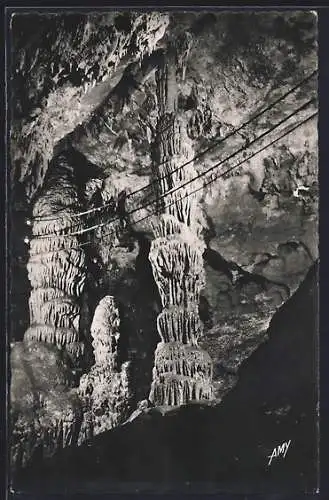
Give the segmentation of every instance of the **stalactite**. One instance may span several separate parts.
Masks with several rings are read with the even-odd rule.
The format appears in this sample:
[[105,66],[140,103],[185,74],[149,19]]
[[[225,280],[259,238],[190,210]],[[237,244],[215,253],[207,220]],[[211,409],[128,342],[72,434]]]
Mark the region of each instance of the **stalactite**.
[[178,36],[176,42],[175,61],[178,75],[183,81],[185,78],[186,66],[188,57],[193,43],[193,36],[188,30]]
[[191,223],[189,226],[179,221],[176,216],[169,213],[163,213],[156,217],[154,217],[149,221],[155,238],[177,239],[178,234],[180,239],[185,241],[191,245],[194,249],[198,249],[202,254],[206,247],[205,243],[201,238],[202,226],[198,218],[200,215],[198,211],[195,211],[196,217],[191,219]]
[[[201,291],[205,282],[203,259],[204,245],[198,205],[198,193],[194,193],[200,186],[200,182],[190,185],[196,174],[192,159],[194,152],[187,134],[185,120],[177,113],[176,68],[184,76],[184,66],[191,44],[191,37],[187,36],[186,43],[181,42],[182,53],[170,49],[164,67],[159,69],[156,76],[158,106],[160,115],[157,126],[157,138],[155,142],[153,156],[153,172],[156,182],[155,195],[159,197],[158,210],[162,212],[150,222],[154,235],[149,255],[155,281],[158,287],[163,308],[157,319],[157,328],[161,341],[156,348],[152,383],[149,398],[154,404],[174,406],[188,403],[193,400],[209,400],[213,398],[212,374],[212,361],[209,355],[198,346],[198,340],[202,335],[203,329],[198,310]],[[179,167],[187,163],[185,168]]]
[[84,288],[86,276],[84,271],[85,265],[85,256],[83,248],[79,248],[80,241],[79,232],[83,227],[83,223],[76,215],[82,208],[78,192],[77,180],[74,167],[66,153],[62,153],[54,159],[48,171],[42,192],[34,206],[33,213],[32,238],[30,244],[30,256],[27,266],[28,274],[32,288],[29,300],[30,318],[30,326],[24,336],[24,341],[33,340],[52,343],[65,348],[70,355],[77,361],[84,353],[83,345],[80,341],[79,327],[80,323],[80,297]]
[[150,398],[156,401],[160,400],[162,405],[185,404],[194,399],[199,400],[208,400],[212,398],[212,388],[211,384],[212,374],[212,361],[209,354],[197,347],[179,342],[169,342],[167,343],[160,343],[157,348],[155,356],[155,367],[153,371],[153,381]]
[[95,363],[89,372],[81,377],[79,391],[85,407],[85,416],[79,439],[82,442],[92,436],[109,429],[121,423],[127,416],[130,395],[129,386],[129,363],[125,362],[119,367],[118,352],[119,333],[120,322],[119,313],[112,296],[105,296],[100,302],[96,308],[91,329],[92,341],[95,359]]

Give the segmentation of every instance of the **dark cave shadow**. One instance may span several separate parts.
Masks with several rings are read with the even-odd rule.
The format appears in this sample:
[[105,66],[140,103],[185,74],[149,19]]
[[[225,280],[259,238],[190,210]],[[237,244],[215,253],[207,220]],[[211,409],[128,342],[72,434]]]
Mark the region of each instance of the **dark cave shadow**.
[[140,366],[136,366],[137,370],[144,381],[145,392],[141,391],[137,399],[148,399],[149,392],[152,381],[152,372],[154,364],[154,358],[156,346],[161,339],[157,331],[156,319],[162,308],[160,296],[154,278],[149,256],[151,241],[141,233],[135,233],[139,247],[139,251],[135,265],[138,286],[142,293],[138,298],[140,302],[140,316],[143,322],[145,316],[145,327],[142,331],[143,336],[137,346],[138,354],[145,353],[145,358],[140,362]]
[[137,404],[139,400],[147,399],[152,381],[152,371],[154,363],[154,353],[160,338],[157,332],[156,318],[161,310],[161,302],[157,287],[155,283],[151,266],[148,258],[150,247],[150,242],[144,234],[132,232],[131,237],[139,244],[139,251],[135,261],[135,269],[129,273],[115,285],[113,289],[120,315],[120,337],[118,347],[120,364],[128,360],[131,364],[131,382],[133,394],[133,404]]
[[154,278],[151,264],[148,257],[150,252],[151,241],[141,233],[135,233],[139,246],[140,251],[136,259],[136,272],[140,279],[141,283],[145,280],[148,285],[150,293],[154,298],[158,312],[160,312],[162,308],[160,295],[156,284]]
[[245,270],[234,262],[230,262],[225,259],[216,251],[212,249],[208,246],[205,251],[203,255],[204,260],[211,268],[224,274],[228,277],[232,279],[232,273],[236,273],[238,275],[238,279],[235,281],[234,279],[236,285],[241,288],[244,285],[250,283],[254,283],[259,285],[263,287],[263,289],[267,289],[270,284],[279,286],[283,288],[288,297],[290,296],[290,290],[288,286],[283,283],[278,282],[270,280],[259,274],[255,273],[251,273]]
[[218,252],[212,249],[208,246],[204,252],[203,257],[206,263],[213,269],[217,271],[219,271],[225,274],[226,276],[231,277],[231,271],[233,267],[233,265],[229,262],[224,259]]
[[31,238],[31,229],[27,224],[27,220],[30,215],[25,192],[23,185],[16,180],[14,183],[15,188],[10,185],[10,205],[8,208],[8,244],[9,283],[8,283],[10,302],[10,312],[8,329],[9,333],[8,337],[14,341],[22,341],[25,332],[29,325],[29,310],[28,297],[32,289],[30,283],[28,276],[27,265],[29,254],[28,246],[24,241],[25,237]]
[[66,160],[71,167],[75,182],[78,189],[78,196],[83,206],[86,204],[85,193],[85,186],[87,181],[92,178],[97,177],[101,179],[105,177],[103,169],[98,166],[87,159],[83,154],[73,147],[70,141],[70,134],[57,143],[54,149],[54,153],[44,177],[42,184],[35,191],[30,201],[30,205],[32,207],[38,197],[42,196],[45,189],[49,189],[51,187],[53,175],[57,173],[58,165],[58,161],[62,156]]
[[[53,159],[52,157],[52,162],[56,162],[57,156],[64,155],[67,161],[73,166],[75,177],[79,191],[79,195],[80,199],[84,200],[84,190],[86,182],[93,177],[104,178],[105,176],[103,169],[86,158],[82,153],[72,146],[68,138],[64,138],[64,144],[60,141],[55,149]],[[52,163],[51,163],[45,176],[44,183],[48,182],[48,171],[51,175],[51,169]]]

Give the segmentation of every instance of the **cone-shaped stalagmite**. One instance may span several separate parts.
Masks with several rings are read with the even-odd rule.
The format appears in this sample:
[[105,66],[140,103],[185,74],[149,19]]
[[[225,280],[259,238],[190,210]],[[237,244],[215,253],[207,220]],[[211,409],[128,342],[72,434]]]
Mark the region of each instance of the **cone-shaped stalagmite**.
[[163,308],[157,319],[157,327],[161,340],[156,349],[152,384],[149,398],[155,405],[181,405],[193,400],[209,400],[213,398],[212,377],[212,362],[208,353],[199,348],[197,342],[202,334],[203,329],[198,310],[200,294],[204,284],[203,252],[204,246],[201,235],[201,227],[198,221],[198,203],[197,194],[192,193],[198,186],[196,181],[177,190],[176,189],[197,175],[192,162],[186,168],[178,168],[193,158],[193,148],[187,135],[184,121],[177,111],[176,66],[181,59],[176,49],[170,48],[164,65],[157,73],[157,96],[160,115],[157,128],[157,137],[154,150],[154,175],[156,180],[156,194],[158,198],[158,210],[163,213],[152,221],[154,237],[149,256],[155,280],[159,290]]
[[84,423],[81,430],[80,438],[81,442],[90,437],[120,424],[127,416],[129,396],[129,363],[127,362],[119,366],[118,355],[118,344],[120,336],[119,329],[120,324],[119,313],[112,296],[105,296],[99,303],[95,311],[91,330],[95,359],[95,363],[88,374],[83,375],[80,381],[79,393],[85,405]]

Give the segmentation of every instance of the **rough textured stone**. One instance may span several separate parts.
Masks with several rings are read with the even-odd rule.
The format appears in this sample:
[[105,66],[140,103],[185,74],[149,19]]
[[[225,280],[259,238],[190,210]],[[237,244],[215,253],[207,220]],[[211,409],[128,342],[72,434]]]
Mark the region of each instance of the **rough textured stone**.
[[[206,367],[212,365],[214,394],[218,403],[237,382],[239,365],[265,341],[272,316],[300,285],[317,256],[318,182],[316,120],[310,121],[252,158],[247,158],[316,111],[316,75],[253,122],[218,145],[220,140],[275,101],[317,68],[316,15],[310,12],[247,13],[213,12],[178,12],[170,14],[130,12],[125,13],[13,16],[13,120],[11,133],[13,200],[15,215],[20,221],[33,204],[43,215],[56,209],[60,182],[43,197],[51,157],[73,150],[75,167],[81,182],[78,188],[88,214],[77,222],[70,218],[34,226],[30,251],[39,254],[44,250],[43,233],[78,230],[84,237],[56,235],[49,242],[49,253],[71,241],[87,243],[83,252],[70,250],[73,268],[79,276],[84,254],[85,286],[80,300],[80,331],[93,358],[89,322],[103,296],[114,295],[120,314],[119,362],[130,361],[134,381],[131,412],[149,395],[156,345],[161,339],[157,326],[167,340],[189,338],[193,329],[200,348],[210,355],[204,357]],[[189,288],[189,307],[171,309],[161,313],[168,280],[160,287],[160,276],[151,272],[159,263],[161,242],[181,256],[186,255],[200,280],[183,279]],[[170,173],[175,186],[223,162],[220,167],[154,204],[154,197],[171,189],[167,178],[156,183],[155,164],[162,175]],[[48,303],[50,285],[32,281],[38,304]],[[252,142],[314,96],[315,100],[260,141]],[[172,45],[178,48],[174,71],[165,72],[164,55]],[[176,255],[176,270],[167,251],[165,264],[178,282],[182,277],[182,263]],[[23,298],[15,277],[12,302],[23,318],[27,309],[20,305]],[[58,327],[67,329],[73,304],[64,302],[60,317]],[[12,273],[21,276],[28,260],[23,252],[13,263]],[[51,281],[66,272],[65,261],[55,259]],[[54,310],[47,306],[32,313],[53,319]],[[167,364],[174,365],[171,354],[159,354]],[[15,369],[12,376],[14,387],[22,383]],[[250,147],[228,160],[224,159],[250,143]],[[192,365],[179,361],[179,369],[190,371]],[[28,229],[20,224],[19,233],[23,239]],[[163,215],[164,202],[173,204]],[[187,163],[183,169],[172,172],[176,166]],[[106,203],[106,210],[92,211]],[[162,156],[171,159],[160,166]],[[54,349],[40,344],[39,349]],[[61,294],[50,300],[64,299]],[[26,298],[30,292],[26,283]]]
[[129,414],[130,384],[129,362],[120,364],[118,357],[118,347],[120,336],[120,322],[119,313],[113,297],[105,296],[97,306],[91,328],[95,361],[89,372],[81,377],[79,385],[79,394],[82,400],[84,409],[84,419],[78,442],[83,442],[93,436],[117,426],[125,420]]
[[29,300],[30,318],[30,326],[24,336],[24,340],[33,340],[62,345],[78,364],[84,353],[84,344],[81,340],[80,326],[81,322],[80,315],[81,303],[80,299],[83,292],[86,278],[85,267],[86,258],[83,249],[78,247],[81,241],[79,237],[83,227],[83,222],[75,215],[81,211],[83,206],[78,187],[77,174],[68,154],[62,154],[54,159],[47,173],[42,192],[33,207],[32,231],[32,239],[30,243],[30,257],[27,264],[28,274],[32,289]]
[[[117,492],[124,487],[126,492],[133,493],[137,486],[146,496],[150,489],[159,493],[168,487],[188,493],[213,494],[215,489],[240,497],[242,491],[263,496],[273,496],[273,491],[284,491],[283,495],[303,495],[307,491],[311,495],[318,483],[318,430],[316,406],[318,397],[315,379],[317,372],[317,347],[311,332],[315,331],[314,318],[318,308],[317,300],[318,272],[314,265],[298,290],[275,315],[270,327],[268,340],[241,366],[241,376],[237,385],[224,399],[221,405],[207,407],[199,404],[167,409],[151,408],[135,412],[133,422],[96,438],[85,447],[64,450],[58,457],[27,470],[24,479],[20,485],[23,490],[60,494],[69,488],[74,493]],[[271,467],[265,467],[274,448],[287,435],[292,442],[284,460],[273,459]],[[81,470],[87,471],[82,481]]]
[[19,342],[14,344],[11,350],[10,360],[11,370],[10,408],[11,450],[11,465],[13,470],[18,470],[37,458],[53,456],[60,449],[67,446],[76,445],[83,416],[81,404],[77,394],[73,388],[77,379],[73,372],[66,354],[51,344],[29,341]]
[[[96,105],[100,104],[111,88],[112,83],[107,80],[122,70],[129,61],[137,61],[145,54],[153,51],[158,41],[163,35],[168,24],[168,16],[157,12],[142,14],[135,12],[123,14],[118,11],[105,14],[80,14],[56,15],[14,14],[11,21],[13,30],[13,53],[14,57],[12,70],[15,77],[15,99],[14,118],[12,138],[13,144],[13,159],[17,171],[16,175],[26,184],[28,196],[32,196],[43,180],[54,146],[92,113]],[[96,84],[97,88],[90,97],[90,93]]]
[[[163,67],[156,73],[159,115],[154,151],[154,173],[159,182],[155,186],[159,212],[165,214],[159,219],[160,228],[155,228],[155,238],[151,244],[149,258],[151,263],[155,281],[158,287],[163,309],[158,317],[157,328],[161,340],[156,349],[151,389],[149,398],[156,406],[174,406],[186,404],[192,401],[210,401],[213,397],[212,377],[213,373],[212,361],[207,352],[199,348],[198,341],[203,332],[202,324],[198,321],[200,293],[204,285],[203,248],[198,213],[197,198],[193,196],[185,196],[190,192],[183,186],[196,174],[191,164],[188,172],[178,169],[180,164],[192,158],[191,147],[186,136],[185,125],[177,114],[177,67],[185,74],[185,62],[181,63],[186,54],[179,45],[169,47]],[[184,329],[184,324],[191,311],[195,321],[190,320]],[[174,194],[181,185],[184,193]],[[191,37],[187,48],[190,48]],[[191,233],[191,238],[185,237]]]

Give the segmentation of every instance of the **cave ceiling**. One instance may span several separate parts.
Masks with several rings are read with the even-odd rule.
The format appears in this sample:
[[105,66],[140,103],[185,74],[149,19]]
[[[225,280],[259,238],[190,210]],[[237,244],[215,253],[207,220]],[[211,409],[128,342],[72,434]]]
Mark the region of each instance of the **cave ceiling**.
[[[75,172],[85,196],[85,209],[89,208],[94,193],[101,188],[102,203],[107,203],[124,191],[135,194],[126,200],[134,233],[129,245],[107,240],[101,230],[95,232],[94,241],[106,271],[102,278],[110,293],[120,302],[124,329],[133,331],[134,338],[127,350],[139,351],[146,338],[149,343],[145,357],[154,349],[157,339],[151,336],[159,309],[159,298],[145,261],[152,236],[152,220],[157,216],[152,205],[153,160],[152,153],[161,105],[156,74],[171,46],[178,48],[175,68],[177,83],[176,114],[186,127],[186,143],[194,155],[193,167],[200,180],[198,194],[199,220],[204,241],[203,255],[205,279],[199,307],[206,334],[199,343],[214,363],[214,390],[218,401],[236,384],[238,367],[267,337],[267,329],[275,312],[295,292],[318,257],[318,182],[317,121],[309,117],[317,112],[317,17],[313,12],[214,12],[141,12],[137,11],[53,14],[15,14],[12,18],[10,133],[10,171],[13,213],[21,211],[28,217],[41,207],[40,198],[50,189],[47,181],[54,156],[68,150],[75,150]],[[140,384],[138,400],[146,397],[148,381]],[[26,263],[18,257],[13,266],[22,269]],[[212,181],[201,183],[210,168]],[[21,229],[14,238],[23,238],[25,229]],[[96,305],[88,305],[93,313]],[[183,168],[192,168],[188,161]]]

